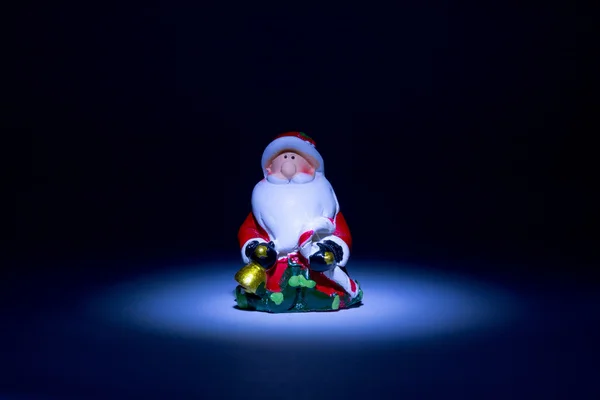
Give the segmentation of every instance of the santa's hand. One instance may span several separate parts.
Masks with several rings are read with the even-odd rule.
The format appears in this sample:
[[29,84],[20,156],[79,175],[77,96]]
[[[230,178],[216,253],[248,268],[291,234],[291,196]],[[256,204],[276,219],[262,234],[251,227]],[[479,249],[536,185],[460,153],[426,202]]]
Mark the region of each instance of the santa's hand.
[[309,268],[317,272],[324,272],[333,269],[342,258],[343,251],[338,244],[329,240],[321,242],[315,244],[319,247],[319,250],[309,257]]
[[251,242],[246,246],[245,253],[248,258],[262,266],[262,267],[267,269],[273,266],[277,258],[277,252],[275,249],[274,243],[273,241],[266,243],[260,243],[256,240]]

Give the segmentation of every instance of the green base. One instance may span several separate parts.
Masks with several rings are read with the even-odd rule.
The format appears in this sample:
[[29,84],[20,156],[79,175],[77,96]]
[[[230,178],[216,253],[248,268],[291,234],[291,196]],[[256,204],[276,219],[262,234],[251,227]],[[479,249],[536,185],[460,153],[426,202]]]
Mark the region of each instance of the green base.
[[352,300],[348,294],[341,297],[336,294],[328,295],[315,289],[315,282],[307,278],[309,273],[296,264],[289,263],[282,279],[281,292],[273,292],[266,290],[263,283],[254,294],[246,292],[241,286],[236,286],[235,295],[237,304],[240,309],[261,311],[272,313],[297,312],[324,311],[336,311],[340,309],[354,307],[361,303],[363,296],[363,291],[359,287],[359,295]]

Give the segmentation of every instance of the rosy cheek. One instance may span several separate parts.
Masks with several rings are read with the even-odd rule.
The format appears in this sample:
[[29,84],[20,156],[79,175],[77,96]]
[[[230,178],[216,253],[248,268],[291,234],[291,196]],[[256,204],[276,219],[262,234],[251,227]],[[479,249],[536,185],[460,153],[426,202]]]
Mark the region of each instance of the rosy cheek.
[[308,174],[312,174],[313,172],[312,168],[308,166],[303,166],[300,171],[302,173]]

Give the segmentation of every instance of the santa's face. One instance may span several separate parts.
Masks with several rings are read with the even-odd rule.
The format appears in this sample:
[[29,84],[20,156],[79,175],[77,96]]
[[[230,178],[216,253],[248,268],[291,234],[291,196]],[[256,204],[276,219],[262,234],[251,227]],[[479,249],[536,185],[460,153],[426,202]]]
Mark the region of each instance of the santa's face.
[[315,169],[308,159],[297,153],[292,151],[288,151],[280,154],[272,160],[270,164],[266,167],[267,175],[266,179],[270,182],[277,184],[300,183],[306,183],[312,181],[315,176]]

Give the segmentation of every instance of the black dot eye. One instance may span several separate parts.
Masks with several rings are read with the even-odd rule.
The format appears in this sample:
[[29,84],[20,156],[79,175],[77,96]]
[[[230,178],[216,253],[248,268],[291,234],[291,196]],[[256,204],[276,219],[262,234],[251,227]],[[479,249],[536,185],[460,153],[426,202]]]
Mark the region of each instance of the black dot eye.
[[289,157],[286,155],[284,155],[284,158],[287,159]]
[[292,154],[291,159],[295,159],[295,155],[294,157]]

